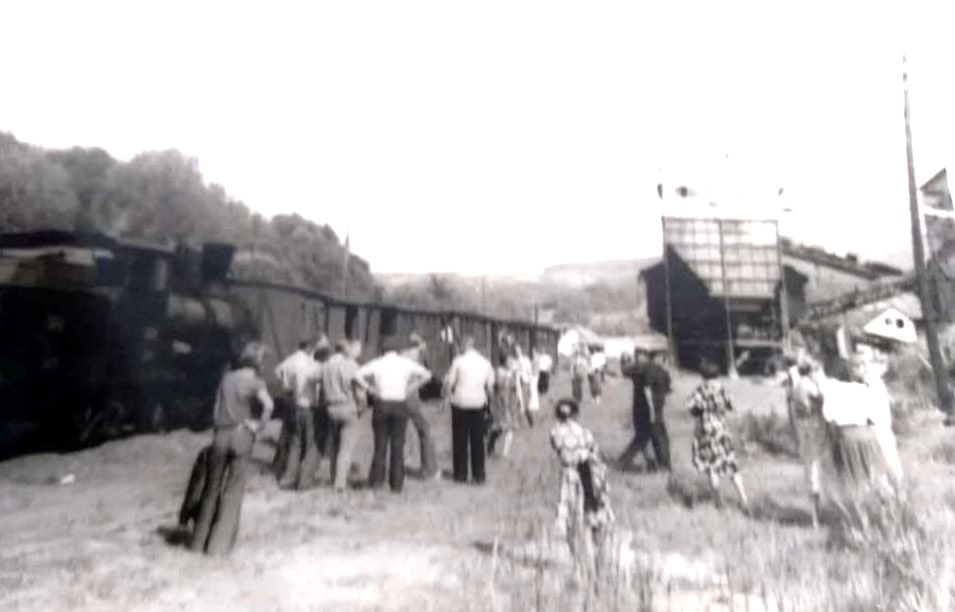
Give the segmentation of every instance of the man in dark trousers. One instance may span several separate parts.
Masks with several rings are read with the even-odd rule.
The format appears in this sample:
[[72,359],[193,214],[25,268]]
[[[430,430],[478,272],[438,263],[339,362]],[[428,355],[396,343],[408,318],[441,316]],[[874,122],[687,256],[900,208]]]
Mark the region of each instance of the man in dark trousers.
[[383,354],[360,368],[356,377],[368,383],[369,393],[376,398],[372,422],[374,437],[374,451],[368,482],[370,488],[376,488],[382,485],[385,479],[386,455],[389,460],[388,480],[392,491],[398,493],[402,492],[404,480],[404,450],[406,429],[410,414],[407,397],[417,393],[419,388],[431,378],[431,372],[419,364],[400,355],[397,351],[402,348],[398,337],[382,338]]
[[[630,378],[633,386],[633,402],[632,407],[634,430],[634,437],[617,460],[620,467],[626,469],[630,467],[637,453],[643,453],[648,469],[653,470],[659,467],[670,470],[669,443],[663,412],[665,408],[666,396],[671,392],[671,380],[668,372],[654,360],[646,349],[636,348],[632,362],[625,354],[621,360],[621,369],[624,376]],[[651,461],[646,448],[648,443],[652,444],[656,461]]]
[[485,481],[485,412],[493,395],[495,382],[495,374],[491,363],[475,349],[473,336],[468,336],[464,339],[462,352],[455,358],[445,377],[442,394],[451,405],[452,417],[452,447],[454,480],[462,484],[468,480],[469,455],[471,472],[474,482],[482,485]]

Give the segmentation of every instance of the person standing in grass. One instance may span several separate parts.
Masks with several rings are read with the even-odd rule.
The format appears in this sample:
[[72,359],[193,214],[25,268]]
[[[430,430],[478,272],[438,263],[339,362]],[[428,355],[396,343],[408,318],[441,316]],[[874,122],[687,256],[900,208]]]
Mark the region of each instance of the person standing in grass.
[[607,471],[592,433],[578,422],[579,406],[575,400],[565,398],[558,401],[555,407],[556,426],[550,431],[550,441],[561,465],[559,492],[555,527],[559,535],[566,536],[574,561],[575,572],[589,578],[599,574],[603,547],[615,518],[610,504]]
[[748,512],[748,503],[742,478],[739,471],[731,437],[725,420],[727,413],[733,410],[733,405],[723,386],[718,382],[719,371],[715,364],[704,358],[699,367],[704,380],[693,392],[686,403],[690,413],[696,420],[695,432],[691,447],[693,464],[696,469],[706,475],[718,505],[722,506],[722,498],[719,488],[720,479],[729,476],[739,496],[744,511]]
[[[260,372],[266,348],[258,343],[251,343],[243,349],[238,368],[224,375],[217,391],[213,416],[213,444],[206,462],[206,473],[202,496],[189,547],[192,551],[215,555],[225,555],[231,551],[236,541],[246,478],[256,434],[262,430],[271,418],[273,403]],[[253,405],[256,401],[261,405],[262,412],[259,420],[253,418]]]
[[827,438],[825,421],[822,416],[822,395],[819,385],[820,371],[801,348],[795,356],[795,364],[788,369],[788,406],[790,422],[794,432],[799,456],[804,466],[810,497],[813,527],[818,527],[821,498],[821,464],[827,450]]
[[585,345],[581,343],[576,346],[571,364],[571,372],[572,394],[574,400],[580,406],[583,400],[584,384],[590,369],[590,365],[589,354]]
[[589,364],[588,379],[591,396],[597,405],[601,404],[604,378],[604,371],[606,364],[606,357],[602,349],[594,348],[589,351]]
[[360,433],[359,424],[364,408],[364,394],[368,386],[358,375],[359,366],[357,360],[361,350],[361,342],[341,340],[336,347],[336,353],[322,366],[321,381],[325,405],[330,419],[330,444],[331,472],[334,490],[341,492],[345,490],[354,450]]
[[829,426],[834,468],[844,492],[851,497],[865,492],[873,486],[888,477],[890,470],[876,431],[876,422],[880,420],[880,393],[865,383],[865,365],[860,356],[852,355],[838,363],[845,366],[834,373],[840,378],[824,378],[819,382],[823,398],[822,413]]
[[[664,418],[664,413],[667,395],[671,392],[671,380],[667,370],[650,358],[650,352],[638,346],[634,352],[632,361],[627,354],[621,355],[621,371],[623,376],[630,378],[633,388],[632,412],[634,432],[634,437],[618,458],[617,463],[623,469],[629,468],[637,454],[642,452],[649,470],[653,471],[659,467],[670,470],[669,440]],[[653,445],[655,461],[651,461],[647,452],[648,443]]]
[[401,342],[395,337],[387,337],[382,340],[383,350],[381,356],[367,363],[358,370],[357,377],[368,383],[369,392],[376,397],[372,423],[374,434],[374,451],[368,483],[372,489],[382,485],[385,479],[386,455],[389,455],[389,486],[393,492],[400,493],[403,488],[405,472],[405,438],[410,412],[407,399],[409,395],[417,393],[419,388],[431,378],[431,372],[419,364],[398,354]]
[[[411,416],[410,421],[417,432],[419,443],[420,468],[421,476],[426,479],[440,479],[441,471],[437,468],[436,453],[433,438],[429,425],[424,415],[423,406],[419,391],[408,395],[408,404]],[[427,346],[422,337],[414,331],[409,336],[409,346],[400,354],[426,368],[429,367],[426,350]]]
[[462,352],[454,360],[445,377],[442,394],[450,402],[452,414],[452,448],[454,481],[461,483],[467,482],[470,455],[470,471],[476,484],[485,483],[485,415],[494,391],[495,375],[491,363],[474,348],[474,337],[469,336],[464,339]]

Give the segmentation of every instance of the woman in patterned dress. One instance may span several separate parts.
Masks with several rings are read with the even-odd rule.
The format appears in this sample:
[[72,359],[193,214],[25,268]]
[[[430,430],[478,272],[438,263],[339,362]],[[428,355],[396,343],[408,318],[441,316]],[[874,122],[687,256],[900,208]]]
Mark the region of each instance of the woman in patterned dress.
[[558,533],[567,537],[568,543],[574,562],[575,571],[589,578],[596,575],[600,569],[598,561],[614,517],[609,501],[608,470],[601,458],[593,434],[578,423],[579,405],[574,400],[566,398],[558,401],[555,407],[555,415],[558,423],[550,432],[551,445],[557,454],[561,465],[561,471],[556,526]]
[[711,361],[703,360],[700,367],[704,380],[691,395],[687,403],[689,411],[697,419],[692,448],[692,459],[694,467],[707,476],[718,505],[722,505],[722,498],[719,489],[719,482],[722,477],[729,476],[734,484],[744,510],[748,512],[748,503],[742,478],[739,472],[731,437],[724,419],[727,412],[734,410],[732,404],[722,385],[717,381],[718,369]]

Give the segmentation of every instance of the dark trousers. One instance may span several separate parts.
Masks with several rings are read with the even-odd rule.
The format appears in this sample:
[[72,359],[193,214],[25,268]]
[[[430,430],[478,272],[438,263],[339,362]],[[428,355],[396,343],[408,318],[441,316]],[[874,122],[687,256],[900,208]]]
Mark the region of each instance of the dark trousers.
[[192,468],[183,501],[180,509],[178,522],[181,527],[186,527],[190,521],[196,521],[198,517],[207,476],[209,459],[212,453],[212,446],[210,445],[202,449],[197,456]]
[[651,441],[658,464],[665,469],[670,469],[670,459],[668,431],[664,422],[661,421],[652,423],[650,433],[651,437]]
[[200,507],[189,546],[191,550],[212,555],[224,555],[230,552],[236,540],[247,473],[254,440],[253,434],[242,426],[214,432],[213,444],[207,459],[205,480]]
[[408,408],[411,422],[416,430],[418,436],[420,451],[421,472],[423,477],[432,477],[437,471],[436,452],[429,425],[423,413],[423,403],[417,395],[411,395],[408,400]]
[[316,475],[321,459],[318,442],[320,436],[327,437],[327,423],[324,428],[318,427],[319,422],[327,422],[327,414],[322,417],[316,409],[308,408],[295,408],[295,419],[291,431],[288,455],[284,472],[280,480],[280,486],[288,488],[297,487],[303,489],[315,486]]
[[648,443],[652,446],[655,459],[657,464],[667,469],[670,467],[669,444],[668,433],[664,422],[637,421],[635,425],[634,437],[617,460],[622,464],[629,465],[638,453],[642,452],[647,463],[651,463],[647,448]]
[[279,479],[283,476],[287,466],[289,451],[290,442],[291,444],[292,431],[295,427],[296,421],[296,411],[293,406],[290,410],[283,410],[282,423],[280,434],[276,447],[273,463],[274,472]]
[[392,491],[400,492],[403,487],[405,465],[404,460],[405,437],[410,413],[406,402],[392,402],[379,400],[373,412],[372,424],[374,435],[374,452],[369,477],[369,486],[373,488],[381,486],[385,478],[386,455],[390,455],[389,460],[389,484]]
[[465,483],[468,479],[468,458],[470,450],[470,460],[471,474],[475,482],[480,484],[485,481],[485,459],[484,432],[485,426],[484,409],[466,409],[452,406],[452,430],[453,464],[454,481]]

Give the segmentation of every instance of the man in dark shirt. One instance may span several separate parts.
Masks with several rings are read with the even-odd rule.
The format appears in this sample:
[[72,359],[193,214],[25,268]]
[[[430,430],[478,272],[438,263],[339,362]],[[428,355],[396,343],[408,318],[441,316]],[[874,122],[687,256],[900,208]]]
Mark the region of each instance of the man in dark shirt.
[[[663,415],[667,395],[671,389],[670,377],[667,371],[652,359],[645,349],[639,348],[635,350],[633,361],[623,355],[621,369],[624,376],[630,378],[633,385],[633,402],[632,406],[634,430],[634,437],[619,457],[618,464],[623,468],[630,468],[637,453],[643,453],[648,468],[652,470],[657,467],[670,468],[669,447],[668,436]],[[651,460],[647,451],[648,441],[653,446],[655,461]]]

